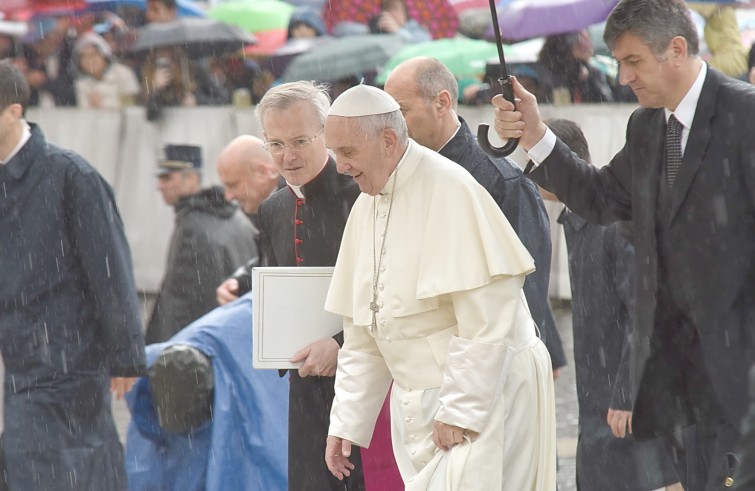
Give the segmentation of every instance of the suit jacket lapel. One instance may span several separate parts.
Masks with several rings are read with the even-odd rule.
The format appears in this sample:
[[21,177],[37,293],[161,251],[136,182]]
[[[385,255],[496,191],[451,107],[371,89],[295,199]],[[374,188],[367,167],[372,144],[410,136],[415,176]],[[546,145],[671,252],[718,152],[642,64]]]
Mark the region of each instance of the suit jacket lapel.
[[685,149],[681,167],[673,188],[670,224],[673,220],[686,196],[697,172],[702,162],[712,134],[710,122],[715,114],[715,102],[719,84],[717,75],[709,68],[699,99]]

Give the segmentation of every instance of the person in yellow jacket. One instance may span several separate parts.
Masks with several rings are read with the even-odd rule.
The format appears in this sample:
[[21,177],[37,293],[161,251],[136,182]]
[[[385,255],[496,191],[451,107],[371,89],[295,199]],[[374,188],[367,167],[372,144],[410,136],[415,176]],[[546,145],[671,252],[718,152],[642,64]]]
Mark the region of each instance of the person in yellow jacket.
[[748,49],[742,43],[734,7],[705,3],[688,3],[689,8],[698,13],[705,19],[704,37],[712,57],[707,61],[710,65],[729,76],[743,79],[748,70]]

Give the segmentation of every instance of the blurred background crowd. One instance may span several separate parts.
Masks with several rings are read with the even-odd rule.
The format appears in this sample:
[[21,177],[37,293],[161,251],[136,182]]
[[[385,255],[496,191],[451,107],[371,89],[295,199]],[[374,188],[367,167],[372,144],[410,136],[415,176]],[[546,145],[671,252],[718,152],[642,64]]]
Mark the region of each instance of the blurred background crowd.
[[[500,71],[488,0],[216,0],[210,3],[190,0],[4,0],[0,5],[0,59],[9,58],[24,72],[32,89],[32,105],[44,107],[118,108],[129,105],[145,105],[148,120],[158,119],[164,106],[230,105],[254,105],[274,84],[305,79],[330,82],[333,97],[361,81],[381,87],[391,69],[405,59],[422,55],[436,57],[452,70],[459,82],[459,103],[486,104],[495,91]],[[497,0],[509,72],[519,77],[541,102],[559,104],[634,102],[633,95],[617,81],[618,70],[602,40],[602,22],[616,2],[579,2],[562,12],[549,4],[552,0]],[[754,82],[755,5],[741,1],[688,3],[704,39],[704,58],[712,65],[730,76]]]

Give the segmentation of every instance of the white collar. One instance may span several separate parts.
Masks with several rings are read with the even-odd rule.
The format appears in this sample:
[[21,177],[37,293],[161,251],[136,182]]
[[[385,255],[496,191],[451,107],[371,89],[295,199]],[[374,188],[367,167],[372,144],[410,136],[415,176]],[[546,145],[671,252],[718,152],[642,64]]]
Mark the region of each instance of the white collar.
[[698,102],[700,97],[707,72],[707,64],[702,61],[700,70],[695,81],[674,112],[666,108],[664,109],[667,122],[672,113],[676,118],[687,130],[691,129],[695,114]]

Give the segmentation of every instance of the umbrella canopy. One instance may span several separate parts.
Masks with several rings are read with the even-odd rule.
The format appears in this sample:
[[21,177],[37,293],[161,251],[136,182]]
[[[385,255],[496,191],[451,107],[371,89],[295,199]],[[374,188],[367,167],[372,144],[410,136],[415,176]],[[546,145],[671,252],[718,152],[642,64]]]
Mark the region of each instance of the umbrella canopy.
[[[454,36],[458,28],[458,20],[456,12],[446,0],[405,0],[409,16],[425,27],[435,39]],[[376,15],[380,12],[381,0],[328,0],[323,9],[323,18],[328,28],[332,32],[333,27],[340,22],[348,21],[366,24]]]
[[[501,0],[499,2],[498,16],[502,37],[509,40],[520,40],[577,31],[605,20],[619,0]],[[487,32],[492,39],[492,29]]]
[[[478,77],[484,74],[487,60],[498,56],[496,44],[485,41],[458,37],[450,39],[442,39],[419,44],[406,46],[389,60],[378,75],[375,81],[380,84],[384,84],[391,71],[403,61],[420,56],[426,56],[434,58],[443,63],[454,75],[457,79]],[[508,45],[504,47],[505,56],[513,55],[516,49]]]
[[[146,0],[0,0],[0,12],[7,15],[18,14],[24,12],[27,17],[36,14],[66,15],[84,11],[101,11],[106,10],[115,11],[124,6],[146,9]],[[191,0],[177,0],[177,9],[179,17],[205,17],[204,10]]]
[[237,0],[220,3],[208,11],[208,17],[238,26],[249,32],[268,31],[276,29],[287,29],[289,20],[294,9],[293,5],[277,0]]
[[[85,0],[86,9],[92,11],[103,10],[116,11],[121,7],[135,7],[146,10],[146,0]],[[177,12],[179,17],[207,17],[204,9],[191,0],[177,0]]]
[[268,59],[266,65],[276,79],[281,77],[292,60],[302,54],[308,52],[316,47],[324,45],[334,41],[334,37],[326,36],[311,38],[297,38],[290,40],[284,45],[276,50]]
[[239,50],[245,45],[255,43],[254,37],[237,27],[210,19],[192,18],[183,18],[171,22],[150,24],[138,30],[137,38],[131,50],[136,51],[144,51],[167,46],[183,46],[191,55],[200,57],[216,55]]
[[370,34],[336,39],[330,43],[308,52],[294,59],[288,66],[282,78],[283,82],[289,82],[301,80],[336,81],[354,75],[358,76],[367,72],[378,71],[390,58],[401,49],[404,43],[398,35],[388,35]]

